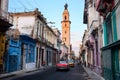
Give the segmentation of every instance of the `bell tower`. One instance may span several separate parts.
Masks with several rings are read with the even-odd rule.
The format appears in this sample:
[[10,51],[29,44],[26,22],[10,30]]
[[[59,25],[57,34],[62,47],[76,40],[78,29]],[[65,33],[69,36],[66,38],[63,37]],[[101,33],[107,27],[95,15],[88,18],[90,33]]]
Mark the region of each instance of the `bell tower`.
[[62,23],[62,40],[64,44],[65,42],[65,44],[68,48],[68,55],[70,52],[70,27],[71,21],[69,20],[70,14],[69,16],[68,5],[69,4],[65,4],[64,7],[64,12],[63,10],[61,25]]

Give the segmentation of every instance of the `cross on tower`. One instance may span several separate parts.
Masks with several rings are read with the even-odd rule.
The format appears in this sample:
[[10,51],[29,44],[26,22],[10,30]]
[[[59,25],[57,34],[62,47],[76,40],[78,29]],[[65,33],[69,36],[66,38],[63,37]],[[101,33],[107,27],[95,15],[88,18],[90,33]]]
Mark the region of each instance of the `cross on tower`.
[[68,5],[67,2],[64,6],[66,10],[68,6]]

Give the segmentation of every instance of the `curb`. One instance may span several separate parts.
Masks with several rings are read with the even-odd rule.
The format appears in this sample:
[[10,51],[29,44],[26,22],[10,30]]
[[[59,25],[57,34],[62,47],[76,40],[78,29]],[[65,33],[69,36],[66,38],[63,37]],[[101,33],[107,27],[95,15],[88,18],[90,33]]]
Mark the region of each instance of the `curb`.
[[82,66],[86,72],[92,80],[105,80],[105,79],[94,72],[88,69],[83,66]]
[[38,73],[36,72],[46,73],[47,71],[52,72],[54,71],[54,67],[49,67],[40,69],[27,70],[23,70],[11,72],[10,73],[0,74],[0,80],[2,79],[11,77],[16,76],[21,74],[25,74],[23,73],[28,74],[34,72]]
[[15,76],[19,74],[26,73],[34,72],[35,71],[40,69],[35,69],[33,70],[24,70],[16,71],[8,73],[0,74],[0,79],[8,78],[11,77]]

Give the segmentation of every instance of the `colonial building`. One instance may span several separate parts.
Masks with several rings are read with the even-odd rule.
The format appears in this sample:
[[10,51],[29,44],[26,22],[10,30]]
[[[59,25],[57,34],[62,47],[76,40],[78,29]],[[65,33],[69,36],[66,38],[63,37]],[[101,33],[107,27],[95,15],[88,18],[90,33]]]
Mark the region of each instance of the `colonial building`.
[[45,52],[46,52],[45,57],[46,55],[45,60],[47,66],[51,66],[56,64],[57,60],[56,55],[57,57],[57,36],[51,27],[47,26],[45,27],[44,28],[44,38],[46,41],[46,45],[45,43],[46,47]]
[[7,45],[6,43],[7,47],[6,46],[7,50],[6,48],[5,63],[6,61],[5,70],[7,72],[11,72],[21,70],[25,70],[36,69],[36,41],[32,38],[27,35],[20,35],[18,30],[17,30],[18,32],[16,33],[16,29],[9,29],[6,34],[7,36],[7,40],[6,38],[7,42]]
[[68,60],[68,48],[65,44],[65,43],[62,42],[61,45],[61,51],[62,51],[60,55],[60,60]]
[[101,53],[100,48],[102,47],[103,41],[102,42],[103,37],[102,39],[103,32],[101,24],[102,20],[102,16],[101,18],[99,14],[96,10],[96,6],[95,3],[96,5],[96,0],[85,0],[84,16],[84,18],[83,23],[86,24],[87,24],[87,29],[88,33],[87,37],[88,36],[86,40],[86,44],[85,44],[87,47],[86,52],[89,52],[86,54],[90,55],[88,57],[90,61],[88,61],[88,65],[89,64],[91,69],[98,74],[101,75],[101,69],[102,71],[101,66]]
[[[60,59],[58,59],[60,55],[60,46],[61,42],[60,37],[60,32],[56,29],[53,30],[52,28],[47,25],[46,18],[44,18],[42,14],[36,9],[35,11],[27,12],[13,13],[9,14],[13,17],[13,22],[14,26],[7,32],[7,37],[8,42],[7,47],[8,45],[8,51],[6,51],[7,55],[6,62],[6,68],[5,66],[6,72],[10,72],[20,70],[24,70],[35,69],[40,68],[46,66],[51,66],[55,65],[58,61]],[[13,63],[16,58],[15,64]],[[9,62],[10,60],[11,62],[11,63]]]
[[39,68],[40,68],[41,65],[42,67],[43,60],[42,62],[43,58],[40,56],[44,56],[43,55],[45,51],[44,49],[45,49],[44,45],[42,44],[45,43],[43,40],[44,27],[47,25],[46,22],[46,18],[42,15],[40,11],[38,11],[37,7],[35,11],[26,12],[12,13],[9,15],[13,16],[13,24],[14,24],[13,28],[15,28],[19,30],[20,32],[20,34],[24,34],[27,35],[32,38],[36,40],[36,51],[37,49],[36,53],[37,51],[36,56],[36,67]]
[[62,15],[63,20],[61,21],[62,27],[62,40],[68,48],[68,54],[70,54],[71,50],[70,36],[70,26],[71,22],[69,18],[70,17],[68,9],[68,5],[66,4],[65,3],[64,10],[64,11]]
[[55,32],[57,40],[57,44],[56,47],[58,51],[57,52],[56,59],[58,60],[55,62],[59,62],[60,60],[61,49],[61,45],[62,41],[60,35],[61,37],[61,34],[59,30],[57,29],[59,28],[54,28],[53,31]]
[[[6,33],[6,47],[5,60],[4,58],[5,62],[5,67],[4,65],[5,72],[11,72],[21,70],[22,64],[21,66],[21,61],[24,61],[22,60],[21,59],[21,43],[19,39],[19,35],[20,35],[18,30],[14,29],[12,29],[10,28]],[[17,30],[17,34],[16,32]]]
[[88,32],[89,31],[85,30],[82,40],[82,44],[80,44],[80,52],[79,50],[80,54],[80,59],[82,63],[90,67],[92,65],[89,65],[93,63],[91,62],[93,62],[91,57],[92,57],[90,53],[88,51],[88,47],[86,46],[86,42],[88,38]]
[[0,0],[0,73],[4,71],[4,67],[5,63],[4,60],[5,56],[4,58],[5,53],[5,49],[6,37],[5,32],[10,28],[8,27],[12,26],[11,21],[12,23],[12,17],[9,15],[8,10],[8,0]]
[[106,80],[119,80],[120,78],[120,0],[97,0],[96,7],[96,9],[99,13],[104,19],[103,18],[103,23],[101,24],[103,28],[104,40],[104,44],[101,50],[102,50],[102,66],[103,76],[105,79]]

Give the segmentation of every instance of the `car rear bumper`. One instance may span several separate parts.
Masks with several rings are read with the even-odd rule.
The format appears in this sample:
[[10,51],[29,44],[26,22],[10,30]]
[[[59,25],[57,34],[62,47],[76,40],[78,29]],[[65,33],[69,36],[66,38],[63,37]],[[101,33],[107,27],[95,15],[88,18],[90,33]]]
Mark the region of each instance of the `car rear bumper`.
[[70,67],[74,67],[74,64],[69,64]]
[[69,70],[69,67],[56,67],[56,70]]

